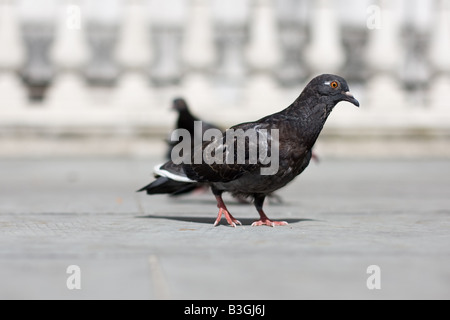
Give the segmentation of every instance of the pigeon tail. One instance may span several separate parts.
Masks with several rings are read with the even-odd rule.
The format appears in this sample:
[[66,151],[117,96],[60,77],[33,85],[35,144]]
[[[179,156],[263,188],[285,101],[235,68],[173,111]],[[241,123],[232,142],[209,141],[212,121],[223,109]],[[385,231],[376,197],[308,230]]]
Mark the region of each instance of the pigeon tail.
[[196,184],[177,181],[171,179],[166,177],[161,176],[154,181],[148,185],[136,191],[139,192],[146,191],[146,193],[150,195],[153,194],[170,194],[175,195],[180,194],[194,190],[197,186]]

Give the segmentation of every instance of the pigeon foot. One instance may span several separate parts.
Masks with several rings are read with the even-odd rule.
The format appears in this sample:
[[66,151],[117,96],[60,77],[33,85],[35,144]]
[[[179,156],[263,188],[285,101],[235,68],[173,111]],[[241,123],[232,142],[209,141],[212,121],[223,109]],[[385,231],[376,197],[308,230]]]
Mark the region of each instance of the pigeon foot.
[[256,221],[252,223],[252,227],[256,226],[260,226],[264,225],[272,227],[279,226],[283,226],[288,225],[288,223],[284,221],[275,221],[265,218],[267,219],[261,219]]
[[236,227],[236,224],[242,225],[240,221],[236,219],[231,215],[226,207],[225,203],[224,203],[220,193],[215,195],[217,202],[217,207],[219,208],[219,212],[214,224],[214,227],[217,226],[221,219],[222,218],[222,214],[226,216],[225,217],[229,225],[233,226],[231,227]]
[[226,220],[230,226],[235,227],[236,227],[237,224],[242,225],[242,223],[238,220],[233,217],[227,210],[223,208],[219,208],[219,212],[214,224],[214,227],[217,226],[220,221],[222,217],[222,213],[225,216]]

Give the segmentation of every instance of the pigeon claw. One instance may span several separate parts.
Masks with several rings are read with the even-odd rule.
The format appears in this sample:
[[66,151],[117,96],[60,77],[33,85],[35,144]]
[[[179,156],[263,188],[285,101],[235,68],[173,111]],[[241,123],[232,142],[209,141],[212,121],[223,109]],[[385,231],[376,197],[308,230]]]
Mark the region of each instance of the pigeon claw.
[[258,226],[262,226],[264,225],[272,227],[279,226],[283,226],[288,225],[288,223],[284,221],[273,221],[269,219],[261,219],[252,223],[251,227]]
[[235,227],[238,225],[242,225],[242,223],[238,220],[233,217],[226,209],[220,207],[218,215],[213,226],[215,226],[214,227],[218,225],[222,217],[222,213],[224,215],[226,220],[230,226]]

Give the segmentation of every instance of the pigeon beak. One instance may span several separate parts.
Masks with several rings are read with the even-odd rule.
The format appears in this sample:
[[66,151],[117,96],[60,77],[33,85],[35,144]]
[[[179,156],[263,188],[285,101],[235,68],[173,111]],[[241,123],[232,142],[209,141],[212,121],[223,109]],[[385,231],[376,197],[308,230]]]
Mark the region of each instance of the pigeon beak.
[[344,100],[349,102],[353,104],[358,107],[360,106],[359,101],[354,98],[353,94],[349,91],[345,92],[343,92],[344,96]]

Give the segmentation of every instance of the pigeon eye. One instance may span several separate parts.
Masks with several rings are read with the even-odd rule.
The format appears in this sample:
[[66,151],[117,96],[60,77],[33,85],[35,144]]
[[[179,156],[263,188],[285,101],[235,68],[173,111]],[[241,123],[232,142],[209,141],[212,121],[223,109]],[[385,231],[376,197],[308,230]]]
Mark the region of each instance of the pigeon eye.
[[336,81],[334,81],[330,83],[331,88],[335,89],[339,87],[339,83]]

